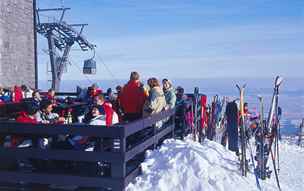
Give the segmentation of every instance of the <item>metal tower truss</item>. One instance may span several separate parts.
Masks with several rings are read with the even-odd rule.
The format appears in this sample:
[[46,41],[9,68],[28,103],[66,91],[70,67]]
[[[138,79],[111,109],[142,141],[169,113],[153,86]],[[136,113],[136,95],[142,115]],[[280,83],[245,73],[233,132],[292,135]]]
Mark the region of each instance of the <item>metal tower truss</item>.
[[[74,44],[78,44],[82,51],[94,50],[95,46],[88,41],[82,34],[84,28],[88,24],[69,24],[64,21],[64,16],[67,10],[70,10],[70,8],[55,8],[51,9],[36,9],[36,31],[43,36],[48,39],[48,44],[52,75],[52,88],[58,91],[60,87],[60,82],[64,71],[68,63],[68,59],[71,49]],[[49,12],[51,11],[57,11],[61,12],[60,20],[56,20],[45,22],[40,22],[40,12]]]

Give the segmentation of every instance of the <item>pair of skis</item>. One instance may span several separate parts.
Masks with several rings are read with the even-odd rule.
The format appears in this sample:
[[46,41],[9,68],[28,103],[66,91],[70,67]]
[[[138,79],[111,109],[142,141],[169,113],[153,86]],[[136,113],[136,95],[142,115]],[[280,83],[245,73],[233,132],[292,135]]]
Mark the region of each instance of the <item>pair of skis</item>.
[[[262,179],[264,179],[268,176],[270,176],[270,172],[268,168],[266,168],[267,163],[270,155],[272,160],[274,170],[277,184],[279,190],[281,190],[279,179],[278,175],[279,167],[277,168],[275,157],[277,157],[278,163],[279,166],[279,147],[278,143],[279,137],[279,116],[280,114],[278,104],[279,88],[282,83],[283,79],[281,77],[277,76],[275,80],[274,92],[272,98],[271,105],[266,124],[264,122],[264,105],[262,96],[259,97],[260,105],[260,118],[259,127],[260,127],[257,159],[257,166],[255,170],[254,170],[258,187],[260,190],[260,186],[257,175]],[[243,106],[244,87],[242,88],[238,87],[240,91],[240,100],[241,120],[242,124],[244,119],[242,116],[243,109],[242,104]],[[275,152],[273,152],[272,147],[273,142],[275,145]],[[250,147],[251,157],[253,161],[252,151]],[[268,140],[268,144],[266,144],[266,137]],[[243,153],[242,156],[243,158]],[[245,129],[241,127],[243,129]],[[253,162],[254,165],[254,161]]]
[[235,86],[238,88],[240,96],[239,106],[240,114],[240,133],[241,151],[241,170],[242,176],[247,176],[246,153],[246,133],[245,120],[244,103],[244,94],[246,85],[243,85],[242,87],[238,85]]
[[[275,82],[274,91],[271,104],[270,111],[268,115],[267,125],[267,129],[266,130],[270,137],[268,151],[269,149],[268,156],[270,152],[273,164],[273,168],[274,170],[278,188],[281,190],[278,175],[279,167],[278,169],[276,163],[275,158],[276,155],[278,160],[278,166],[279,164],[279,147],[278,143],[279,137],[279,127],[280,129],[279,120],[279,110],[278,101],[279,93],[279,89],[284,79],[278,76],[277,75]],[[275,143],[275,155],[272,150],[272,145],[274,141]],[[266,165],[269,157],[269,156],[265,159],[265,163]]]

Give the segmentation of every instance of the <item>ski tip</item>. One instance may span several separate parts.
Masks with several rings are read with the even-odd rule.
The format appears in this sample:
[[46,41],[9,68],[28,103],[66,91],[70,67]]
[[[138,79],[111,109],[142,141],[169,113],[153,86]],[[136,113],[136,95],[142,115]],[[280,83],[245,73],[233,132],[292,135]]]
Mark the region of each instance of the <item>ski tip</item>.
[[275,80],[275,86],[280,86],[281,85],[283,81],[283,77],[279,76],[277,76]]
[[241,86],[238,84],[236,84],[236,86],[239,90],[244,89],[247,85],[248,84],[244,84],[243,86]]

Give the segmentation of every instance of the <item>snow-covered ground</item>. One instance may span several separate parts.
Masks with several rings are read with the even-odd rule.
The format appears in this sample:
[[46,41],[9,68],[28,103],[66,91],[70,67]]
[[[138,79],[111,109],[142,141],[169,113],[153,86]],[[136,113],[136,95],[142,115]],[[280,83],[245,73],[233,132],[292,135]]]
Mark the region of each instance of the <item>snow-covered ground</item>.
[[[225,190],[229,191],[246,190],[258,190],[254,174],[252,172],[253,166],[250,165],[251,171],[247,177],[242,177],[239,168],[239,163],[236,155],[219,144],[207,140],[202,144],[192,141],[189,137],[185,141],[169,139],[165,141],[163,145],[158,150],[152,151],[148,151],[146,159],[142,164],[142,175],[136,178],[136,180],[128,185],[127,191],[179,191],[210,191],[214,190],[218,191]],[[304,190],[304,149],[300,148],[289,141],[284,141],[280,143],[280,169],[279,177],[282,190],[300,191]],[[264,181],[260,180],[262,190],[278,190],[276,184],[274,172],[269,180]],[[272,169],[272,162],[268,164]]]

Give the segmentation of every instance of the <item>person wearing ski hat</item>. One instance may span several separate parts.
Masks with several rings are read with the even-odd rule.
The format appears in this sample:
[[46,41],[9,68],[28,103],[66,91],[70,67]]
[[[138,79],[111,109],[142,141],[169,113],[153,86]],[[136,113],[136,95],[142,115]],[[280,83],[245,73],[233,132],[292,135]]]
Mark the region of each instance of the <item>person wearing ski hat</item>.
[[176,101],[176,97],[175,90],[173,86],[171,81],[167,79],[163,79],[162,81],[163,85],[163,89],[167,105],[167,109],[171,109],[175,107]]

